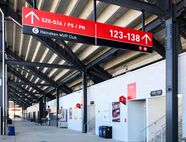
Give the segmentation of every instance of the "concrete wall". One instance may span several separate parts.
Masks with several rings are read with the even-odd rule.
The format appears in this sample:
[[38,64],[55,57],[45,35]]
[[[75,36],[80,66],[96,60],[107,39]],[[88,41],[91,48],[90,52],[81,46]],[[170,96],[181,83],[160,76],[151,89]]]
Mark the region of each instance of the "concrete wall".
[[15,108],[15,114],[14,111],[14,107],[10,108],[9,109],[9,118],[12,118],[10,119],[14,118],[14,114],[18,116],[22,117],[22,108],[18,107]]
[[39,104],[34,104],[34,105],[27,108],[27,112],[30,113],[28,112],[39,111]]
[[[76,104],[78,103],[82,103],[82,91],[79,91],[75,92],[70,95],[65,96],[61,98],[60,99],[60,105],[59,103],[60,108],[62,107],[63,109],[67,109],[67,114],[68,128],[71,129],[79,131],[82,131],[82,109],[80,109],[76,108]],[[71,118],[70,117],[70,113],[69,111],[73,112],[72,113]]]
[[[127,105],[120,104],[120,122],[112,122],[112,102],[118,102],[120,96],[128,97],[128,84],[136,82],[136,99],[141,99],[150,98],[150,92],[154,90],[163,90],[163,95],[165,95],[165,68],[164,61],[160,62],[132,72],[128,72],[128,73],[109,80],[92,86],[88,88],[88,104],[90,104],[90,101],[95,101],[95,121],[96,119],[95,126],[96,124],[95,131],[98,136],[98,130],[99,126],[104,125],[112,126],[113,130],[113,139],[122,140],[128,141],[128,119],[130,119],[130,115],[128,118],[128,109]],[[68,128],[71,129],[81,131],[82,129],[82,118],[74,119],[74,116],[71,120],[69,117],[69,108],[72,108],[72,116],[77,110],[75,109],[76,103],[82,103],[82,91],[78,91],[64,97],[60,98],[60,106],[68,110]],[[81,110],[79,110],[75,113],[81,114]],[[51,104],[52,102],[47,103]],[[137,121],[137,116],[136,119]]]
[[[88,87],[88,106],[90,103],[90,101],[95,101],[95,117],[96,121],[95,126],[96,134],[98,134],[98,127],[102,125],[108,125],[113,127],[113,139],[128,141],[128,136],[133,137],[128,134],[128,129],[131,125],[129,122],[131,118],[130,113],[129,115],[130,108],[128,108],[128,105],[120,104],[120,122],[112,122],[112,102],[118,102],[120,96],[128,97],[128,84],[132,83],[136,83],[136,98],[130,101],[142,100],[146,100],[146,127],[161,117],[165,115],[165,99],[164,97],[166,92],[165,89],[165,61],[162,61],[146,67],[145,67],[135,71],[129,72],[123,75],[114,78],[104,82]],[[75,105],[78,103],[82,103],[82,91],[78,91],[60,98],[60,106],[68,110],[68,128],[71,129],[81,131],[82,127],[81,109],[77,110]],[[186,92],[185,82],[186,80],[184,73],[186,69],[186,54],[182,54],[179,58],[179,62],[183,65],[179,67],[179,75],[181,75],[179,78],[179,93],[184,95]],[[155,90],[162,90],[163,94],[162,97],[151,97],[150,92]],[[186,126],[186,112],[183,113],[184,126]],[[69,118],[69,111],[70,107],[72,110],[72,119]],[[186,130],[184,127],[184,135],[186,135]],[[186,102],[183,106],[186,107]],[[136,115],[136,122],[138,118]]]
[[48,109],[48,105],[49,106],[51,110],[51,114],[52,113],[56,114],[57,112],[56,107],[57,109],[57,104],[56,100],[56,99],[49,102],[46,103],[46,109]]
[[26,113],[27,111],[27,116],[26,116],[28,120],[29,114],[30,112],[30,119],[33,119],[33,112],[37,113],[36,114],[36,121],[38,118],[39,104],[35,104],[32,106],[28,107]]
[[181,55],[179,61],[178,76],[179,74],[179,83],[178,81],[179,85],[178,84],[179,88],[179,94],[183,94],[182,95],[183,100],[182,105],[183,114],[182,112],[183,117],[182,115],[183,125],[182,123],[183,129],[183,137],[186,137],[186,85],[185,87],[186,81],[186,77],[185,73],[186,69],[186,55],[185,53]]
[[[165,96],[160,96],[162,97],[155,97],[147,99],[147,118],[146,116],[147,122],[147,136],[148,140],[150,140],[155,136],[156,132],[158,132],[163,126],[164,128],[165,122],[165,111],[166,103],[165,105],[166,99],[165,101]],[[157,123],[154,123],[155,122]]]
[[[93,94],[95,98],[96,112],[95,117],[96,115],[96,134],[98,134],[98,127],[101,125],[109,125],[113,127],[113,138],[115,139],[128,141],[128,120],[132,118],[128,117],[128,107],[124,105],[121,104],[121,122],[112,122],[112,113],[111,106],[112,102],[120,101],[119,100],[119,96],[123,96],[127,97],[128,95],[127,88],[128,84],[135,82],[136,84],[136,99],[141,99],[150,98],[150,92],[154,90],[163,90],[163,95],[165,95],[165,68],[164,61],[157,63],[149,66],[120,76],[109,80],[99,84],[93,86],[89,88]],[[104,107],[107,107],[109,112],[109,119],[106,121],[102,120],[99,113]],[[105,109],[101,111],[104,113]],[[127,122],[125,122],[125,119],[127,119]],[[137,118],[136,116],[136,120],[137,122]],[[159,114],[162,115],[164,114]]]

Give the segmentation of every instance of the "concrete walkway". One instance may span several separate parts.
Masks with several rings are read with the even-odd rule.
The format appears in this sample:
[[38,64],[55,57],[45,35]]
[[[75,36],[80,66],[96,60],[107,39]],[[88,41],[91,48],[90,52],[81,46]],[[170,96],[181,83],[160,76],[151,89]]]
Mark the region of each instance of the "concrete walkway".
[[103,139],[91,134],[83,134],[80,132],[74,131],[67,129],[62,129],[53,127],[45,126],[39,126],[34,124],[36,123],[32,123],[28,121],[22,120],[15,120],[14,123],[16,130],[16,136],[14,137],[9,136],[5,137],[0,136],[0,142],[119,142],[119,141]]

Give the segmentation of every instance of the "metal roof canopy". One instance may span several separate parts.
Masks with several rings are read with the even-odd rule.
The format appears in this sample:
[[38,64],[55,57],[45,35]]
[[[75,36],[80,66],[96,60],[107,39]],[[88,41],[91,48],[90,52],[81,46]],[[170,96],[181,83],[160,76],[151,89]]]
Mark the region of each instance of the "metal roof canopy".
[[[45,59],[46,63],[51,60],[53,64],[57,65],[54,60],[60,59],[63,64],[71,64],[66,66],[72,66],[80,71],[75,72],[73,71],[67,71],[69,72],[62,71],[62,79],[53,76],[60,76],[60,70],[56,69],[57,70],[45,69],[47,68],[42,69],[37,67],[38,65],[43,66],[47,66],[48,64],[41,62],[33,62],[37,57],[38,55],[35,50],[36,56],[34,55],[33,56],[28,52],[35,41],[31,37],[29,41],[27,36],[21,36],[22,40],[22,46],[17,47],[15,41],[17,37],[15,36],[19,31],[13,23],[14,35],[12,41],[7,37],[9,49],[13,49],[12,53],[16,56],[14,63],[21,64],[21,63],[25,65],[25,67],[19,68],[16,72],[16,67],[9,66],[9,68],[13,74],[18,77],[11,76],[12,79],[16,81],[17,77],[24,81],[28,81],[31,88],[32,81],[39,84],[47,82],[54,86],[54,90],[50,87],[45,87],[41,89],[32,86],[36,90],[43,94],[45,94],[49,97],[56,98],[50,94],[54,92],[56,87],[62,87],[61,89],[68,94],[67,88],[73,88],[73,84],[81,75],[81,73],[87,70],[87,74],[94,83],[98,83],[111,78],[114,76],[112,72],[126,62],[130,65],[130,58],[133,62],[134,58],[137,62],[137,56],[139,59],[142,58],[135,53],[125,52],[123,54],[127,54],[128,58],[124,59],[124,55],[121,59],[124,61],[118,60],[115,55],[121,52],[120,50],[116,49],[106,49],[102,47],[97,47],[93,50],[89,51],[81,45],[70,42],[60,41],[47,38],[39,37],[34,37],[41,43],[39,47],[37,42],[38,49],[36,48],[37,52],[41,49],[41,45],[50,50],[42,49],[44,52],[50,59]],[[159,37],[160,29],[164,29],[166,18],[170,17],[170,7],[169,0],[162,1],[160,0],[149,0],[148,2],[135,0],[97,0],[96,6],[97,8],[97,14],[94,14],[94,20],[98,20],[100,22],[111,22],[112,25],[114,20],[119,19],[125,17],[125,14],[130,14],[135,11],[129,9],[133,9],[148,12],[156,15],[159,17],[153,18],[156,16],[151,15],[145,19],[147,22],[145,26],[146,31],[151,31],[157,34],[154,39],[154,50],[158,53],[165,59],[165,47],[163,46],[164,42]],[[90,6],[94,7],[90,1],[86,1],[80,0],[77,3],[75,2],[71,4],[71,5],[67,1],[62,4],[66,5],[70,5],[62,12],[67,12],[65,14],[90,19],[92,12],[88,15],[86,15],[87,11],[91,11]],[[2,3],[5,4],[7,16],[10,16],[16,24],[21,25],[21,21],[20,10],[18,6],[23,6],[25,2],[20,2],[20,1],[16,4],[14,0],[10,0],[13,4],[13,6],[8,3]],[[186,6],[186,0],[179,1],[174,8],[174,17],[172,18],[177,18],[177,20],[181,21],[182,25],[180,25],[180,33],[183,38],[185,38],[185,32],[186,30],[184,20],[183,12]],[[39,9],[45,8],[54,12],[57,11],[59,12],[58,7],[62,6],[61,5],[61,1],[57,0],[45,2],[41,0],[38,4]],[[137,21],[138,25],[134,22],[130,21],[126,26],[130,26],[139,27],[136,29],[141,29],[139,25],[142,25]],[[24,39],[28,44],[28,48],[26,52],[26,57],[21,49],[23,49]],[[27,3],[31,6],[36,7],[36,2],[34,5],[31,0],[27,0]],[[30,74],[30,72],[25,73],[25,68],[26,68],[33,72],[36,77]],[[121,26],[124,21],[120,20],[115,24]],[[109,58],[113,59],[113,62],[104,62]],[[108,15],[109,19],[103,19],[108,16],[102,16],[104,12]],[[54,54],[50,58],[49,50],[53,52]],[[118,6],[121,6],[129,8],[128,11]],[[48,5],[52,6],[48,8],[41,6],[49,4]],[[132,20],[134,21],[136,20],[140,21],[139,16]],[[76,8],[81,5],[83,6],[80,10]],[[15,53],[18,47],[19,56]],[[27,58],[32,56],[32,62]],[[35,63],[35,68],[29,67],[32,65],[33,67]],[[81,80],[76,82],[77,86]],[[113,5],[109,5],[105,3],[115,4]],[[117,65],[112,65],[115,61]],[[143,54],[144,58],[149,55],[144,55]],[[85,13],[81,15],[81,11]],[[24,89],[32,89],[27,87]],[[11,46],[10,43],[14,43]],[[94,53],[99,55],[93,55]],[[22,58],[22,61],[18,60]],[[85,9],[86,12],[82,11]],[[10,28],[11,24],[8,25]],[[184,49],[183,42],[182,44],[182,45]],[[27,64],[26,61],[29,61]],[[125,21],[126,23],[129,21]],[[13,65],[13,61],[9,61],[12,62]],[[20,72],[20,68],[22,71]],[[62,59],[66,61],[61,60]]]

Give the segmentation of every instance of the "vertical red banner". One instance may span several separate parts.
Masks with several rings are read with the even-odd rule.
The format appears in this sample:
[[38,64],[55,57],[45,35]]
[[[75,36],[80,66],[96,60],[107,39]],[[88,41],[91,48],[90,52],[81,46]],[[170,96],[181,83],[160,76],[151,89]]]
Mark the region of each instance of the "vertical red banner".
[[131,100],[136,98],[136,82],[128,84],[128,100]]

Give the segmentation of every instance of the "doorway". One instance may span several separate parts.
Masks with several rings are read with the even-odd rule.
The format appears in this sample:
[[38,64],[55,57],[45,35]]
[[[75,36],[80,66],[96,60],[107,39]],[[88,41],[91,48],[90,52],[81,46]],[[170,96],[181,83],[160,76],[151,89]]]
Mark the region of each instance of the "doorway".
[[93,134],[95,134],[95,104],[91,104],[93,105],[88,105],[88,109],[87,124],[87,131]]
[[131,141],[135,141],[142,142],[146,141],[146,131],[144,131],[146,126],[146,100],[132,100],[134,101],[129,101],[128,104],[128,140]]

